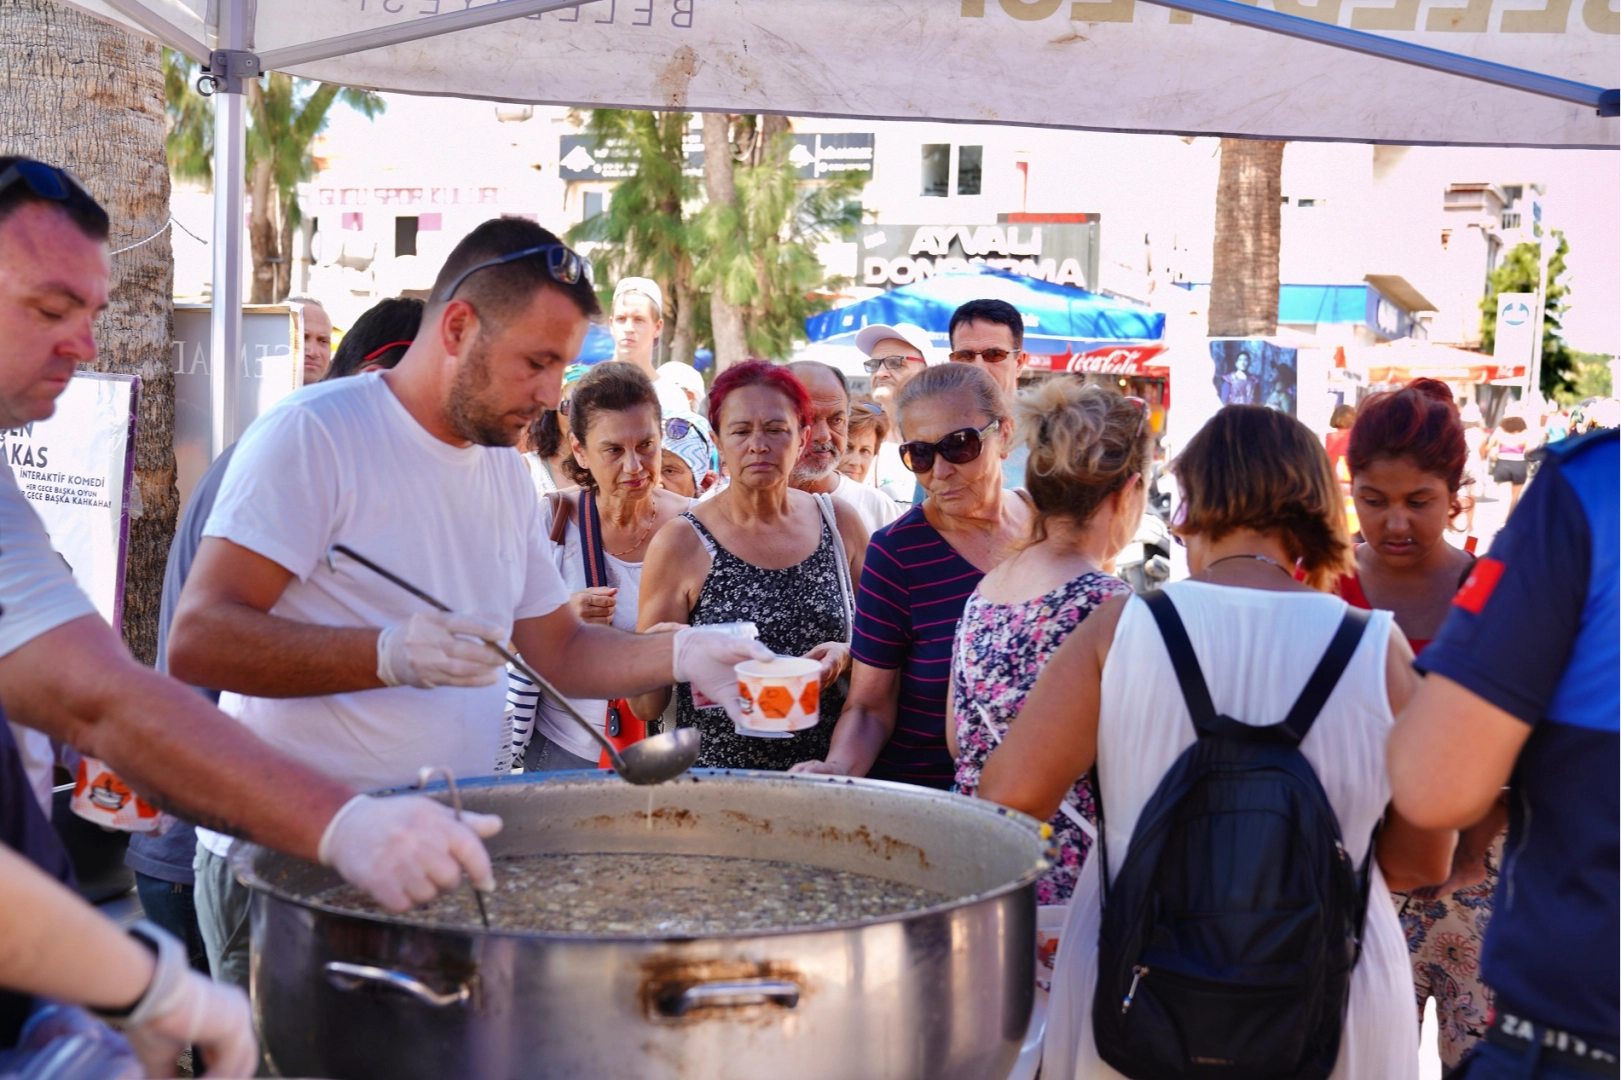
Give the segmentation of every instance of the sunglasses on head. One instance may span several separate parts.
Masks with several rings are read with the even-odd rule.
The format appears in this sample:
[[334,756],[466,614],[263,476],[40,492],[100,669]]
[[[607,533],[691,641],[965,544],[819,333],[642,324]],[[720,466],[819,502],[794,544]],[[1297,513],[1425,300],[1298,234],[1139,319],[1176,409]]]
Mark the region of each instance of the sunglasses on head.
[[442,297],[442,302],[448,302],[469,276],[481,270],[544,254],[546,258],[546,271],[555,282],[566,285],[575,285],[583,278],[589,282],[591,278],[589,262],[566,245],[559,243],[553,243],[519,250],[500,257],[475,264],[464,271],[453,281]]
[[936,454],[953,465],[965,465],[979,458],[983,450],[985,437],[998,428],[1002,421],[994,420],[982,429],[967,428],[952,432],[935,442],[915,441],[903,443],[899,448],[902,461],[909,470],[921,476],[933,470]]
[[65,201],[83,190],[72,177],[60,168],[30,159],[25,159],[13,163],[0,176],[0,194],[10,189],[16,183],[24,183],[36,197],[52,201]]
[[708,445],[710,441],[699,426],[684,418],[676,417],[665,421],[664,429],[666,437],[677,440],[685,438],[690,434],[695,434]]
[[1012,350],[996,347],[980,350],[956,350],[949,354],[949,361],[960,363],[972,363],[979,359],[988,364],[998,364],[1006,360],[1011,356],[1015,356],[1022,350]]
[[859,410],[870,415],[877,416],[883,413],[883,408],[874,402],[866,401],[852,401],[851,406],[852,410]]
[[904,370],[908,363],[923,363],[922,358],[899,355],[892,355],[881,357],[871,357],[864,361],[864,366],[869,375],[875,374],[882,368],[894,373],[898,373]]

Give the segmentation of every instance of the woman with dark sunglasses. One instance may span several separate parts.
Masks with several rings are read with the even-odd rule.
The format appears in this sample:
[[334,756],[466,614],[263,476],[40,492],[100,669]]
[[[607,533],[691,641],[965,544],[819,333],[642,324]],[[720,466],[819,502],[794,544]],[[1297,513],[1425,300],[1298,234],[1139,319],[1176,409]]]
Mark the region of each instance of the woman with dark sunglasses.
[[925,500],[873,536],[857,595],[851,689],[826,759],[800,763],[794,771],[874,777],[946,789],[953,784],[954,766],[944,735],[953,640],[965,604],[982,577],[1021,545],[1029,533],[1034,511],[1025,496],[1003,489],[1002,462],[1008,454],[1012,423],[999,388],[983,370],[964,363],[927,368],[908,381],[896,400],[903,439],[901,455],[926,492]]

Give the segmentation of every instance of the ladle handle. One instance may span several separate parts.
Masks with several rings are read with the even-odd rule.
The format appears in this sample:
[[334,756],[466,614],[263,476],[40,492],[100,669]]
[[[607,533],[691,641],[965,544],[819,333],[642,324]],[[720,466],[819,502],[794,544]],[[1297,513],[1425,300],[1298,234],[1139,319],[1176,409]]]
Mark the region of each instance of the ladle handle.
[[440,993],[416,978],[397,971],[370,966],[337,961],[325,963],[324,970],[328,983],[337,989],[345,991],[355,990],[368,983],[403,993],[430,1007],[440,1008],[467,1003],[472,996],[470,986],[465,982],[457,984],[453,991]]
[[[549,682],[519,657],[510,643],[500,644],[491,643],[493,648],[509,663],[527,677],[557,705],[599,743],[607,753],[615,771],[623,776],[626,772],[625,762],[613,743],[575,709],[571,702]],[[328,548],[328,566],[332,566],[334,553],[341,554],[357,562],[441,612],[450,613],[452,609],[428,593],[343,544],[335,543]]]

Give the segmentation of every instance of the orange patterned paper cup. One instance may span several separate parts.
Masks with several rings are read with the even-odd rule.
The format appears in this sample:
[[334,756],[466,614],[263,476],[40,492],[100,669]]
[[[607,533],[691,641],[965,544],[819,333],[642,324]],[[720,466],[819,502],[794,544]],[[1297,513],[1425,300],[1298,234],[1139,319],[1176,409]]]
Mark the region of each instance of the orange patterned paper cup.
[[156,831],[162,826],[159,811],[140,798],[115,774],[96,758],[81,757],[77,766],[74,788],[70,805],[77,815],[105,828],[137,833]]
[[778,657],[768,661],[745,661],[736,665],[745,727],[756,731],[793,732],[814,726],[820,720],[820,663],[811,659],[796,657]]

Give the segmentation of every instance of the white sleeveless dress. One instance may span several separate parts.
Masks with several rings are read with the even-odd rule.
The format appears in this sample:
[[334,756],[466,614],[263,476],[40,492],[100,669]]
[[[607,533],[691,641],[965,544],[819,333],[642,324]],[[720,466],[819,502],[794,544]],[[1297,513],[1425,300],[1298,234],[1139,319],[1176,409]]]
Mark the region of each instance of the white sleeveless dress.
[[[1332,595],[1243,589],[1185,581],[1166,586],[1190,637],[1217,711],[1250,724],[1270,725],[1282,721],[1327,648],[1347,605]],[[1195,741],[1196,734],[1156,623],[1142,600],[1132,598],[1122,614],[1102,675],[1098,763],[1111,880],[1120,870],[1140,813],[1175,760]],[[1384,746],[1394,721],[1387,701],[1385,667],[1392,615],[1376,610],[1349,665],[1301,746],[1336,814],[1347,851],[1359,866],[1390,797]],[[1418,1039],[1409,960],[1404,935],[1375,862],[1361,957],[1354,972],[1345,1027],[1332,1080],[1416,1080]],[[1121,1075],[1097,1057],[1091,1022],[1099,922],[1097,859],[1088,859],[1075,892],[1057,956],[1042,1067],[1045,1080],[1114,1080]]]

